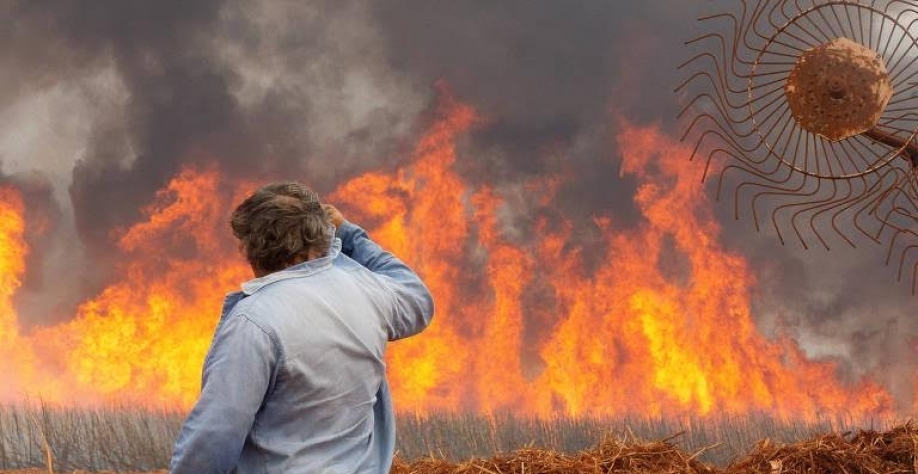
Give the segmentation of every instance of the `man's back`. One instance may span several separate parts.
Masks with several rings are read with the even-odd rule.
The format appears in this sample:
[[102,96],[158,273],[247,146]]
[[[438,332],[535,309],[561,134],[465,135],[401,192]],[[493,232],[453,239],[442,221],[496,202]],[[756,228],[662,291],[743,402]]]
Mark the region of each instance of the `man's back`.
[[362,229],[345,221],[339,229],[342,252],[333,247],[327,255],[244,283],[243,291],[229,295],[205,363],[201,396],[179,435],[171,467],[173,473],[291,473],[388,473],[394,442],[393,410],[385,380],[384,343],[420,332],[433,316],[433,301],[425,285],[409,267],[371,241]]
[[373,274],[347,257],[339,254],[334,265],[324,265],[318,268],[308,262],[279,273],[280,280],[254,288],[250,296],[240,302],[229,317],[247,318],[262,329],[274,340],[280,355],[276,366],[273,385],[255,419],[253,430],[243,449],[239,464],[239,472],[297,472],[378,472],[381,460],[372,441],[374,422],[373,406],[385,372],[383,357],[387,335],[385,329],[387,315],[392,313],[392,296]]

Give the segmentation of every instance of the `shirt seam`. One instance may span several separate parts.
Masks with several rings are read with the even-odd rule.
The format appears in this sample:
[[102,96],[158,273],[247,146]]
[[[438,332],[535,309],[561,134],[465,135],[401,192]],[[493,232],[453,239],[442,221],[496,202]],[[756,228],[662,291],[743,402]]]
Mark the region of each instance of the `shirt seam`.
[[261,324],[257,322],[244,313],[239,313],[238,316],[243,318],[264,333],[269,339],[278,358],[279,363],[286,357],[282,347],[279,342],[275,333],[267,329]]

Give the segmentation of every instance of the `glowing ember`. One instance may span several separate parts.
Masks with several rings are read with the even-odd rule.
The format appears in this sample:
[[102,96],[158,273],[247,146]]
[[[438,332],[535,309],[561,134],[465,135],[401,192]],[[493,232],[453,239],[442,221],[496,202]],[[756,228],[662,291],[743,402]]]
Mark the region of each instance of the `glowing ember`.
[[[619,142],[624,172],[642,182],[634,200],[644,220],[636,227],[619,229],[609,216],[596,216],[595,225],[604,242],[599,251],[587,253],[573,238],[573,224],[560,217],[541,219],[522,243],[504,231],[502,190],[468,183],[455,171],[456,141],[476,123],[475,111],[442,92],[436,120],[415,148],[411,164],[395,171],[368,173],[340,186],[328,199],[423,275],[436,298],[437,316],[424,335],[391,345],[388,359],[390,379],[398,409],[414,412],[439,410],[514,411],[537,414],[666,415],[765,412],[780,416],[811,418],[821,414],[868,415],[890,412],[891,397],[872,382],[847,387],[836,378],[832,364],[808,361],[792,341],[767,339],[757,331],[750,313],[750,291],[756,284],[743,257],[727,252],[719,242],[720,228],[698,183],[697,168],[688,163],[689,150],[653,129],[620,124]],[[18,376],[1,395],[8,400],[25,391],[71,404],[114,399],[188,407],[197,395],[201,362],[210,340],[223,295],[251,276],[229,236],[225,218],[248,184],[228,183],[217,170],[188,169],[175,178],[146,211],[147,218],[122,234],[119,247],[125,261],[121,280],[83,304],[71,322],[20,336],[11,302],[23,270],[22,206],[13,192],[0,192],[0,337],[3,347],[32,347],[15,361]],[[540,199],[531,205],[550,211],[559,178],[520,184]]]

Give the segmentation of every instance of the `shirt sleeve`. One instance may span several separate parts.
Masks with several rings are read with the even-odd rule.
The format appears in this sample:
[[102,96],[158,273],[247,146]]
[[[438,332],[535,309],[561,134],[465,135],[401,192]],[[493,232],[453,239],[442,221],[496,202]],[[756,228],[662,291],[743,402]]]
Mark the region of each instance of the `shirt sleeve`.
[[206,474],[229,473],[235,468],[247,437],[251,431],[255,417],[274,379],[274,373],[279,355],[271,338],[265,331],[243,315],[231,315],[219,325],[209,352],[204,363],[202,389],[199,399],[186,420],[178,437],[170,468],[171,474]]
[[427,287],[416,273],[406,264],[371,240],[364,229],[352,223],[345,221],[338,229],[338,236],[342,242],[342,252],[349,257],[379,276],[384,283],[395,294],[395,310],[387,330],[389,340],[395,340],[411,336],[423,330],[431,321],[434,311],[433,299]]

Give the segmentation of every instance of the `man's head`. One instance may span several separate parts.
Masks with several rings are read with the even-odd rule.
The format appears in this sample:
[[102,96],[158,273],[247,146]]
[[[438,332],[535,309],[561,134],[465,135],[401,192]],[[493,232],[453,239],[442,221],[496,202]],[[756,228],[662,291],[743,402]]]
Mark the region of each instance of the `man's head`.
[[316,193],[298,183],[275,183],[263,187],[244,200],[233,212],[230,223],[234,235],[240,242],[240,247],[256,275],[263,276],[286,268],[292,265],[325,255],[331,243],[330,224]]

